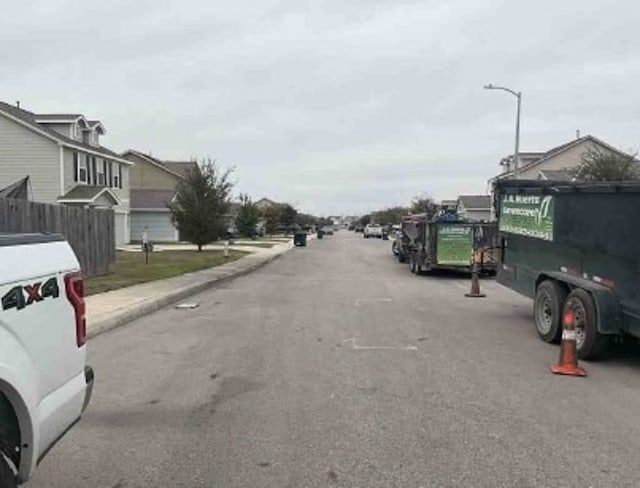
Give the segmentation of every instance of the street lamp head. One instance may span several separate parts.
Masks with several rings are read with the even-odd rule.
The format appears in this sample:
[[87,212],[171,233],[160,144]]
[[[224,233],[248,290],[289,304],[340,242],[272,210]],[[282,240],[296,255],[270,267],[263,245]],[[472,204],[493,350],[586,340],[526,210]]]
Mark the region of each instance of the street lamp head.
[[490,83],[485,85],[484,84],[484,89],[494,89],[494,85]]

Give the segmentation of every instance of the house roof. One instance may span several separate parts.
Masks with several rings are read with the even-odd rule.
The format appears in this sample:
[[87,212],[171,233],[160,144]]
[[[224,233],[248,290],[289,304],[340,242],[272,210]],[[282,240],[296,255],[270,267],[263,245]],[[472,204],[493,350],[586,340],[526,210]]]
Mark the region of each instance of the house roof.
[[193,161],[186,162],[172,161],[164,161],[152,156],[130,148],[122,153],[122,157],[126,157],[126,155],[130,154],[134,155],[167,172],[184,180],[188,172],[198,168],[197,162]]
[[[519,162],[524,166],[525,166],[540,158],[546,154],[545,152],[536,152],[519,152]],[[513,160],[513,154],[510,154],[502,159],[500,162],[501,165],[511,164]]]
[[48,138],[54,140],[67,147],[78,149],[122,162],[131,166],[132,163],[123,158],[117,153],[102,146],[94,146],[78,141],[69,138],[49,128],[46,123],[38,123],[37,120],[42,120],[43,117],[49,116],[76,115],[76,114],[36,114],[18,107],[0,101],[0,113],[7,115],[17,121]]
[[254,203],[259,206],[269,205],[279,205],[278,203],[274,201],[267,198],[263,198]]
[[0,198],[28,199],[28,189],[29,175],[23,178],[0,190]]
[[58,198],[58,202],[63,203],[90,203],[94,201],[103,194],[105,194],[111,197],[115,204],[119,204],[120,201],[116,195],[108,188],[104,186],[84,185],[77,185],[64,195]]
[[[527,170],[563,153],[572,148],[585,142],[591,142],[607,149],[619,155],[626,157],[630,157],[632,156],[622,151],[591,135],[587,135],[568,142],[567,142],[555,147],[544,153],[539,157],[527,162],[518,169],[519,172]],[[500,178],[507,176],[512,175],[514,171],[512,171],[499,175]],[[538,154],[536,153],[520,153],[520,158],[522,162],[522,154]]]
[[573,181],[574,178],[570,171],[566,170],[540,170],[538,174],[538,179],[548,180],[555,181]]
[[487,195],[462,195],[458,197],[458,202],[461,202],[465,208],[469,210],[474,209],[491,210],[491,196]]
[[152,209],[159,210],[168,210],[167,205],[175,196],[176,192],[172,190],[145,190],[134,189],[130,190],[130,205],[132,210],[148,210]]
[[175,173],[180,175],[184,178],[186,178],[192,170],[193,171],[198,170],[198,163],[195,161],[161,161],[161,164]]
[[50,121],[57,121],[57,120],[61,121],[63,120],[74,121],[80,118],[84,118],[82,114],[33,114],[37,120]]

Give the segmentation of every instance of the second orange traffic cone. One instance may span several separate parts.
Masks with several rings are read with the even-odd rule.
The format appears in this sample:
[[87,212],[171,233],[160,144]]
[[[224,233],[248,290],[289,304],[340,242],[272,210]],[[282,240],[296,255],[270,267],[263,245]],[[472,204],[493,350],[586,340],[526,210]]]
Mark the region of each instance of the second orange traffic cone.
[[557,365],[551,366],[551,371],[555,374],[585,377],[587,372],[578,365],[575,324],[573,310],[570,309],[565,312],[563,319],[563,328],[559,362]]

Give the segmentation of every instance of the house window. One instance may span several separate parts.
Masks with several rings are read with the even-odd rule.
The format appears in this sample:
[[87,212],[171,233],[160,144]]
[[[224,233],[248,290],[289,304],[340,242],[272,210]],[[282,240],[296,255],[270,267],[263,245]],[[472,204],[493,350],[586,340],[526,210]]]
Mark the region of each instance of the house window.
[[91,158],[91,184],[96,185],[97,183],[97,161],[95,156]]
[[107,170],[108,176],[108,185],[109,187],[113,187],[113,166],[112,162],[108,162],[108,167],[107,165],[108,172]]
[[73,168],[74,182],[78,182],[79,168],[79,160],[78,153],[74,151],[73,156]]
[[89,157],[86,155],[82,155],[80,159],[77,176],[78,176],[77,182],[78,181],[85,184],[87,183],[88,171],[87,169],[88,165],[88,161]]
[[121,188],[121,165],[116,163],[115,168],[115,170],[113,178],[113,187],[116,188]]
[[102,160],[100,164],[98,166],[98,179],[97,183],[100,187],[105,185],[105,175],[106,161]]

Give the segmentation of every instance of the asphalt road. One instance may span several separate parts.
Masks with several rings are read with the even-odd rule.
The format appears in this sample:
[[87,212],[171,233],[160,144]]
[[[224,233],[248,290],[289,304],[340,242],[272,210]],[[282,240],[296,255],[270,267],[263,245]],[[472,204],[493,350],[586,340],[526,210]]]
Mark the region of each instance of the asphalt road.
[[470,282],[458,276],[416,277],[391,257],[389,241],[367,240],[346,230],[292,251],[266,268],[193,298],[201,305],[196,310],[165,309],[90,341],[90,359],[97,377],[93,401],[82,420],[45,459],[29,487],[100,488],[166,487],[365,487],[640,487],[640,361],[637,355],[618,354],[604,363],[585,363],[589,378],[553,377],[547,368],[557,360],[558,348],[538,341],[531,319],[531,302],[487,279],[481,283],[487,299],[464,299]]

